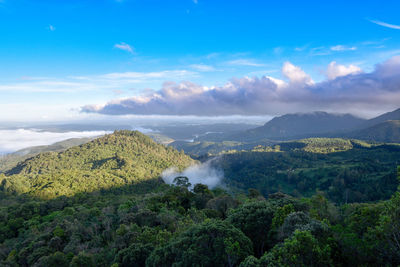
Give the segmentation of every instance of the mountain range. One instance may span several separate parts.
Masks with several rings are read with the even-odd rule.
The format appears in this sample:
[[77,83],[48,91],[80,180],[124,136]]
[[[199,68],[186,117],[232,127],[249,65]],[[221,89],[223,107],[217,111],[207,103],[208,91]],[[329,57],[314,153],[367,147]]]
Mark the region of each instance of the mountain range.
[[400,109],[383,114],[377,117],[370,119],[364,119],[356,117],[350,114],[333,114],[325,112],[299,113],[285,115],[276,117],[266,123],[262,126],[236,133],[230,134],[215,134],[196,139],[196,141],[236,141],[250,143],[248,142],[275,141],[281,141],[315,137],[328,137],[353,138],[378,142],[400,142],[400,123]]

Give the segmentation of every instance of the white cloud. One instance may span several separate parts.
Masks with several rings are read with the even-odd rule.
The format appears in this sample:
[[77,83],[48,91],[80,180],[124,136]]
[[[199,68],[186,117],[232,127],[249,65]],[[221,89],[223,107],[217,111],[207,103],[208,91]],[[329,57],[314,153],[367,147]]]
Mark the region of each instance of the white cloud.
[[389,28],[394,29],[400,30],[400,25],[396,25],[387,23],[381,21],[375,20],[368,20],[371,22],[378,25]]
[[189,66],[191,67],[191,68],[201,72],[208,72],[217,70],[213,67],[213,66],[201,64],[193,64]]
[[345,76],[351,74],[357,74],[362,72],[362,70],[357,66],[351,64],[347,66],[338,64],[334,61],[333,60],[328,66],[326,73],[328,79],[332,80],[338,77]]
[[350,47],[342,45],[335,45],[337,46],[333,46],[329,48],[333,51],[352,51],[357,50],[357,47],[353,46]]
[[296,66],[289,62],[285,62],[283,66],[282,71],[283,75],[290,80],[291,83],[310,85],[314,84],[314,82],[309,75],[304,72],[300,67]]
[[104,131],[94,131],[72,132],[48,132],[31,129],[17,129],[15,130],[0,130],[0,154],[9,153],[25,148],[33,146],[48,145],[64,140],[72,138],[76,138],[91,137],[100,136],[108,133]]
[[126,51],[132,54],[134,53],[134,51],[133,47],[126,43],[123,42],[119,44],[115,44],[114,47],[115,48]]
[[206,87],[190,82],[177,83],[173,82],[165,83],[160,90],[129,98],[114,100],[104,105],[88,106],[81,107],[83,112],[96,113],[112,115],[133,114],[142,115],[186,115],[209,116],[244,115],[273,115],[294,112],[305,112],[317,110],[352,112],[356,114],[364,114],[373,110],[388,110],[400,107],[400,55],[376,66],[375,71],[368,73],[364,73],[355,66],[342,66],[331,62],[329,75],[330,79],[316,83],[299,67],[289,62],[284,63],[282,73],[290,82],[285,82],[281,80],[265,76],[260,78],[255,77],[234,78],[222,86]]
[[108,79],[160,79],[160,78],[164,79],[169,78],[169,79],[174,78],[181,78],[191,76],[193,76],[197,73],[185,70],[173,70],[171,71],[149,72],[129,72],[115,73],[111,73],[100,76],[100,77]]
[[245,66],[262,67],[266,65],[264,64],[259,63],[252,59],[236,59],[238,60],[233,60],[226,62],[228,65],[237,66]]
[[51,25],[49,25],[48,28],[48,30],[53,31],[57,30],[56,29],[55,26]]

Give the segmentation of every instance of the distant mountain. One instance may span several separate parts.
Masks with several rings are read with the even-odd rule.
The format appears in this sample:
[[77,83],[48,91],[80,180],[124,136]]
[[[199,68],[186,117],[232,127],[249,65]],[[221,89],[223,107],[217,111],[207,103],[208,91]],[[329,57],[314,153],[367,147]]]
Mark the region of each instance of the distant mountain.
[[26,160],[0,176],[0,188],[8,192],[23,193],[42,198],[53,198],[63,195],[69,196],[79,192],[89,192],[118,187],[158,178],[162,171],[170,167],[175,167],[182,169],[193,163],[192,159],[183,153],[179,152],[171,147],[167,147],[156,143],[149,137],[136,131],[118,131],[113,134],[107,135],[82,145],[73,147],[59,153],[53,152],[41,153],[34,157]]
[[370,127],[386,121],[395,120],[400,120],[400,108],[396,110],[393,110],[395,111],[385,113],[379,116],[372,119],[366,121],[362,126],[364,128]]
[[349,114],[332,114],[324,112],[312,112],[314,113],[294,114],[289,114],[277,117],[274,118],[263,126],[245,132],[243,138],[247,140],[258,139],[265,139],[283,140],[301,138],[322,136],[320,134],[328,134],[332,132],[343,132],[356,129],[366,121]]
[[400,120],[388,120],[390,121],[385,121],[364,129],[353,132],[348,135],[349,137],[364,140],[379,142],[400,143]]
[[0,173],[8,170],[14,167],[18,162],[23,161],[40,153],[45,152],[60,152],[65,150],[71,147],[83,144],[89,142],[95,138],[72,138],[63,141],[57,142],[51,145],[38,146],[25,148],[17,151],[13,153],[8,154],[4,156],[0,157]]

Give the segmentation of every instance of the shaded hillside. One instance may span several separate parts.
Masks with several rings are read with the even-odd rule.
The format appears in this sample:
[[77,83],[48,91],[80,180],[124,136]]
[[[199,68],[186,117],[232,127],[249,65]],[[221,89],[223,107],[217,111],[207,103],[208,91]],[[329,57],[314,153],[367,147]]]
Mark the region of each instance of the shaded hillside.
[[3,176],[2,186],[6,191],[20,193],[27,193],[38,197],[51,198],[63,195],[72,195],[78,192],[87,192],[130,184],[135,182],[157,178],[163,170],[172,166],[183,168],[193,162],[189,157],[172,148],[157,144],[150,138],[136,131],[118,131],[113,134],[102,137],[80,146],[73,147],[63,152],[58,153],[54,152],[42,153],[17,165]]
[[400,120],[400,108],[396,110],[393,110],[395,111],[385,113],[377,117],[371,119],[362,124],[362,128],[365,128],[373,126],[381,123],[386,121],[393,120]]
[[370,127],[365,129],[360,130],[352,133],[348,135],[350,137],[365,140],[373,141],[377,142],[381,142],[400,143],[400,120],[389,120],[391,121],[386,121]]
[[8,170],[16,166],[19,162],[23,161],[40,153],[47,152],[60,152],[65,150],[71,147],[80,145],[89,142],[95,138],[73,138],[69,139],[59,142],[57,142],[51,145],[30,147],[16,151],[16,152],[0,157],[0,173]]

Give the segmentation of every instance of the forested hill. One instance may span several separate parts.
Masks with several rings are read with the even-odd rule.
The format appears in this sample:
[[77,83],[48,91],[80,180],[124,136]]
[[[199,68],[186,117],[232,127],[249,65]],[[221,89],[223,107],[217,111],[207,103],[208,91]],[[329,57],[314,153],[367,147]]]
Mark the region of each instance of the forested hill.
[[35,156],[40,153],[47,152],[61,152],[66,150],[66,149],[86,143],[94,139],[95,138],[72,138],[66,140],[54,143],[55,144],[47,145],[37,146],[25,148],[4,156],[0,158],[0,173],[5,172],[10,169],[14,167],[19,162],[23,161],[27,159]]
[[59,153],[53,152],[43,153],[22,162],[12,169],[0,176],[2,190],[19,194],[23,193],[42,198],[52,198],[63,195],[69,196],[79,192],[88,192],[131,184],[137,182],[156,178],[167,168],[174,166],[181,169],[193,162],[191,158],[170,147],[166,147],[156,143],[150,138],[136,131],[117,131],[112,134],[94,140],[88,143],[74,147]]
[[360,130],[349,133],[347,136],[353,138],[378,142],[385,142],[400,143],[400,120],[389,120],[370,127],[365,129]]

